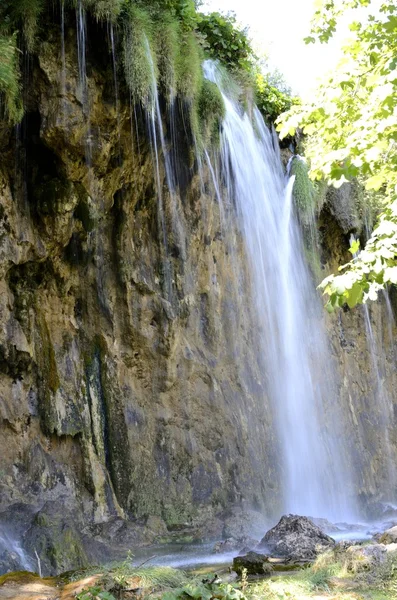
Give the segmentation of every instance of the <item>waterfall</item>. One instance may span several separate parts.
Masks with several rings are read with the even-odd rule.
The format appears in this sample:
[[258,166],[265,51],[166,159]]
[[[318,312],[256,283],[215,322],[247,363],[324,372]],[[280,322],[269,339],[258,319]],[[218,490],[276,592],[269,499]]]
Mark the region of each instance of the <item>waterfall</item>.
[[25,552],[22,547],[20,540],[18,540],[3,526],[0,533],[0,557],[7,555],[9,560],[11,560],[14,565],[15,570],[35,571],[35,566],[31,559]]
[[223,93],[220,74],[215,63],[206,60],[204,67],[206,77],[217,84],[222,93],[226,108],[221,137],[221,159],[222,171],[217,187],[217,196],[221,195],[220,187],[226,191],[227,201],[234,204],[251,268],[252,294],[256,309],[257,323],[262,339],[261,353],[265,366],[264,381],[275,416],[280,449],[280,472],[283,494],[279,512],[291,512],[336,520],[352,517],[355,502],[347,500],[350,478],[346,468],[342,432],[338,431],[339,414],[336,386],[331,374],[332,367],[322,320],[322,310],[303,255],[303,245],[293,202],[293,179],[286,180],[274,140],[256,107],[251,117],[232,99]]

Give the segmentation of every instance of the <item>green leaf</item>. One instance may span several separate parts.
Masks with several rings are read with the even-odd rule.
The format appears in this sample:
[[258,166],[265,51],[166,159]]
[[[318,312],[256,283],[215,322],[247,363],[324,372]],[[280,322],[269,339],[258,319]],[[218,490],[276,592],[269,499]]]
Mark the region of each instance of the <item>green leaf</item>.
[[358,239],[356,240],[354,240],[354,241],[349,249],[349,252],[353,255],[354,255],[359,251],[360,247],[360,240]]
[[361,286],[357,281],[356,283],[354,283],[350,291],[349,292],[347,299],[347,303],[350,309],[351,308],[352,308],[357,305],[357,304],[362,302],[363,296],[363,290]]

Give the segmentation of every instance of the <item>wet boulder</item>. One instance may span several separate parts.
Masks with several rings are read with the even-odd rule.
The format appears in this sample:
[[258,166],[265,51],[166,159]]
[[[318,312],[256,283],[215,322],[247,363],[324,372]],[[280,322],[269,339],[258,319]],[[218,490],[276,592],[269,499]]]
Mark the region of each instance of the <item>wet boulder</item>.
[[242,556],[235,557],[233,561],[233,570],[240,576],[245,568],[247,575],[267,575],[272,572],[273,568],[269,561],[269,556],[264,554],[260,554],[255,552],[248,552],[246,555]]
[[278,524],[267,532],[259,544],[258,548],[265,548],[274,556],[287,557],[292,560],[297,561],[309,561],[314,560],[319,553],[331,548],[335,545],[335,541],[325,533],[307,517],[289,514],[282,517]]

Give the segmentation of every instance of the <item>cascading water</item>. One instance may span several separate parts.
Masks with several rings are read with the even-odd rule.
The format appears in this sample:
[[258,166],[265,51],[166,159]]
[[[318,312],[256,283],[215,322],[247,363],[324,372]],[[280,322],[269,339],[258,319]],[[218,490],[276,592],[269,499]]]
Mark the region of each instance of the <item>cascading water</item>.
[[[292,201],[293,179],[286,182],[278,155],[274,148],[274,141],[258,110],[254,109],[252,120],[239,106],[223,92],[226,114],[222,127],[221,143],[222,185],[235,203],[237,216],[251,264],[252,286],[259,328],[262,332],[262,351],[266,369],[266,386],[275,411],[280,444],[283,497],[279,510],[314,516],[324,516],[334,520],[352,518],[353,508],[347,499],[348,476],[343,466],[345,462],[336,439],[337,419],[332,379],[329,375],[330,363],[325,336],[322,330],[321,311],[316,293],[303,257],[302,241]],[[204,68],[206,77],[217,84],[222,91],[221,76],[214,62],[206,62]]]
[[6,553],[10,556],[12,563],[14,564],[16,569],[29,571],[33,571],[35,567],[34,560],[33,562],[23,549],[20,541],[14,538],[11,532],[7,531],[6,527],[2,527],[0,534],[0,557]]
[[[148,39],[145,35],[145,48],[151,75],[151,85],[150,96],[148,100],[148,107],[150,142],[156,178],[156,184],[158,200],[159,226],[161,230],[164,255],[163,260],[163,266],[164,288],[168,299],[172,304],[173,294],[172,289],[173,275],[169,249],[169,234],[167,230],[165,200],[160,170],[160,158],[159,151],[161,150],[170,202],[170,229],[172,233],[172,241],[180,248],[184,246],[180,241],[184,239],[183,229],[178,211],[176,185],[169,148],[166,142],[160,107],[158,87],[153,57]],[[175,129],[171,120],[171,130]]]
[[390,430],[394,424],[394,411],[393,402],[388,393],[384,384],[385,358],[384,354],[380,349],[376,340],[371,322],[370,314],[368,306],[364,304],[363,309],[366,333],[367,337],[367,344],[374,383],[374,408],[378,413],[377,418],[380,424],[380,429],[382,432],[384,463],[385,472],[384,475],[384,490],[391,496],[387,500],[394,500],[395,489],[397,478],[396,467],[389,449],[393,447],[390,440]]

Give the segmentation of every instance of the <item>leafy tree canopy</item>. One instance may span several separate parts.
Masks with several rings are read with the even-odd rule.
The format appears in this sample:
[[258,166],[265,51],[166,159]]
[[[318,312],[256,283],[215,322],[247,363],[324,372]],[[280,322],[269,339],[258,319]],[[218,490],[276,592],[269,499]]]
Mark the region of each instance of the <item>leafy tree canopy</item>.
[[[377,297],[377,293],[389,283],[397,283],[393,268],[397,268],[397,31],[397,5],[394,1],[383,1],[379,11],[369,15],[366,25],[354,20],[350,25],[352,38],[343,49],[343,57],[337,69],[319,89],[314,101],[301,105],[296,105],[279,119],[279,129],[281,137],[294,134],[298,127],[308,136],[306,152],[311,165],[311,177],[318,180],[324,178],[331,184],[337,187],[346,181],[359,178],[363,181],[367,190],[374,190],[383,196],[384,209],[379,222],[364,250],[347,265],[342,268],[344,274],[328,277],[322,284],[325,293],[329,295],[328,309],[332,310],[346,302],[351,306]],[[366,6],[370,8],[371,0],[321,0],[312,25],[312,35],[306,39],[307,43],[318,41],[325,44],[336,30],[338,19],[346,10]]]

